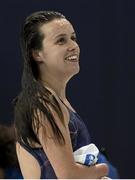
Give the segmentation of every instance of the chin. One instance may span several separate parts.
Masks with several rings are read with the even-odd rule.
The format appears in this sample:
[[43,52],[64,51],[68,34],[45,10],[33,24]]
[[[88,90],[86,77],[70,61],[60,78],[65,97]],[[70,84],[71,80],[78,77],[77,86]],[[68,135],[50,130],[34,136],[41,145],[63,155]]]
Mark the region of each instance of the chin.
[[73,70],[75,71],[70,72],[70,79],[74,76],[78,74],[80,70],[80,67],[77,68]]
[[78,67],[74,68],[74,74],[75,74],[79,73],[80,69],[80,66],[76,66]]
[[79,66],[77,70],[76,68],[76,71],[74,75],[79,73],[80,69],[80,68]]

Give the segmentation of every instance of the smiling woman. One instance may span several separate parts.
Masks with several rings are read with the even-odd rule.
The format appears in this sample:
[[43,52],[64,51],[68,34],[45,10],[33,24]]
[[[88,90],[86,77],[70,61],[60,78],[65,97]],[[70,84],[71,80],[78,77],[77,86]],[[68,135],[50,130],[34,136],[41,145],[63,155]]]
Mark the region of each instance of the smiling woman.
[[[15,110],[15,121],[17,138],[16,149],[21,170],[24,178],[36,178],[51,179],[60,178],[64,179],[73,178],[99,178],[108,175],[114,170],[114,178],[117,174],[115,170],[107,161],[104,156],[100,154],[101,159],[100,164],[94,165],[90,167],[76,163],[74,159],[73,152],[81,147],[91,143],[89,133],[83,121],[69,102],[66,96],[66,87],[67,83],[71,78],[73,76],[79,72],[79,56],[80,50],[76,40],[76,35],[72,25],[65,17],[65,16],[57,12],[47,11],[33,13],[33,14],[26,18],[21,35],[21,45],[24,62],[24,66],[22,80],[22,90],[16,99]],[[108,167],[109,165],[109,174],[108,174]]]
[[[51,83],[54,84],[53,80],[57,81],[61,80],[66,82],[68,80],[75,74],[79,72],[79,51],[80,53],[79,47],[76,41],[76,36],[73,28],[69,21],[63,18],[59,19],[55,19],[47,24],[43,24],[40,28],[41,33],[44,34],[45,38],[43,40],[42,45],[42,49],[39,51],[33,51],[33,56],[35,59],[39,64],[39,73],[40,71],[39,79],[40,79],[46,82],[50,81],[50,77],[52,79]],[[54,78],[54,76],[58,77],[59,78]],[[56,81],[55,84],[57,83]]]

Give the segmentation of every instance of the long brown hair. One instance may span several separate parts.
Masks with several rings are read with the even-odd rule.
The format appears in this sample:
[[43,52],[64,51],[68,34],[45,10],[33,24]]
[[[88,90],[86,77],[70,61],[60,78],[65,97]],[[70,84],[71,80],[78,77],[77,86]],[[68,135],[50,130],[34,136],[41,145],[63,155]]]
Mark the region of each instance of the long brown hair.
[[[39,75],[39,73],[36,61],[32,58],[32,50],[42,50],[42,42],[44,38],[44,34],[40,32],[40,27],[44,24],[56,19],[66,18],[62,14],[57,12],[51,11],[39,11],[41,12],[36,12],[27,17],[23,26],[21,34],[21,48],[24,61],[23,73],[22,78],[22,89],[15,101],[15,123],[18,141],[23,140],[27,145],[32,140],[38,143],[40,143],[37,137],[38,130],[41,123],[39,117],[38,112],[42,113],[50,123],[56,139],[60,143],[66,143],[63,136],[55,121],[53,114],[51,113],[50,106],[55,110],[59,117],[62,123],[64,124],[64,118],[59,104],[57,100],[54,95],[37,80]],[[33,122],[36,118],[36,126],[34,122]],[[34,131],[33,128],[34,124],[35,126]],[[36,128],[36,134],[35,132]]]

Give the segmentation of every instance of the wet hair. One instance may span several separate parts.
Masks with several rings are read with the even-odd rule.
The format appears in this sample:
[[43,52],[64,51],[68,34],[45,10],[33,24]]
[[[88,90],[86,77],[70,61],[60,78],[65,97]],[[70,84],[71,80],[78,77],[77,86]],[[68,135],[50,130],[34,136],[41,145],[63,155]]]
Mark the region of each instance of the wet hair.
[[64,126],[64,117],[62,111],[58,102],[54,95],[38,81],[39,73],[38,66],[32,55],[33,50],[42,50],[42,43],[45,36],[40,30],[41,26],[50,22],[56,19],[61,19],[66,17],[59,12],[49,11],[40,11],[32,14],[28,17],[26,19],[21,32],[21,48],[24,62],[22,80],[22,89],[20,93],[15,100],[15,122],[17,138],[18,141],[22,141],[31,146],[32,141],[36,142],[40,144],[37,134],[39,129],[40,125],[44,126],[44,130],[46,133],[46,126],[41,122],[40,117],[41,114],[48,120],[52,128],[56,141],[62,144],[66,142],[62,134],[55,121],[55,118],[51,112],[50,107],[57,113]]

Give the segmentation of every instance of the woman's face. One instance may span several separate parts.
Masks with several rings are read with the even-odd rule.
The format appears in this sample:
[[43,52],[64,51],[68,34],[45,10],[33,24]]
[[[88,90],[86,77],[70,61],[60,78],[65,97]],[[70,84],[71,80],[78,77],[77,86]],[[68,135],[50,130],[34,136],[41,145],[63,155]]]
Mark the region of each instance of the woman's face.
[[68,78],[79,72],[79,58],[80,50],[78,45],[76,41],[76,35],[72,26],[68,20],[64,19],[56,19],[44,25],[40,28],[42,34],[43,32],[45,37],[42,44],[42,49],[39,53],[39,57],[40,61],[39,65],[43,75],[49,73],[49,75],[53,75],[55,77],[63,77]]

